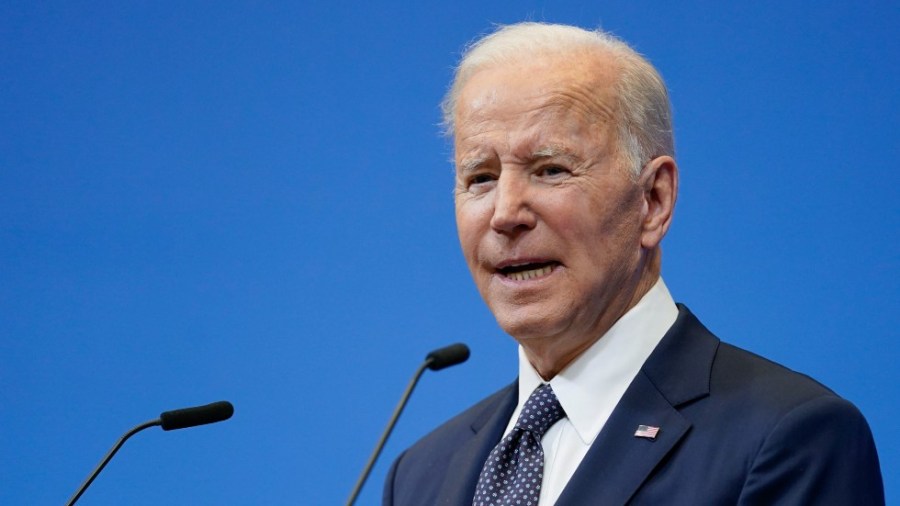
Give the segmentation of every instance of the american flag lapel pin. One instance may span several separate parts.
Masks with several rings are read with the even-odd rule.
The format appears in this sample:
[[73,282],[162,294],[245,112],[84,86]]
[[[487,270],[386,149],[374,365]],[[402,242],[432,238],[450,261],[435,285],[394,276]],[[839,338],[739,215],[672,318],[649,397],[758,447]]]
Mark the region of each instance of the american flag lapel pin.
[[634,434],[634,437],[647,438],[645,439],[655,440],[657,436],[660,429],[659,427],[644,425],[638,425],[637,429]]

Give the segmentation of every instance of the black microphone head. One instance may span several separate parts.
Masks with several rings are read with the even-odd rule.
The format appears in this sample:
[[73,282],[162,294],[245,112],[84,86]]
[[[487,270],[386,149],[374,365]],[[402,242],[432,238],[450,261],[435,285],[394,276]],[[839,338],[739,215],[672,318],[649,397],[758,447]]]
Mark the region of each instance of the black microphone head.
[[430,352],[426,357],[426,361],[428,364],[428,368],[435,371],[465,362],[470,357],[470,350],[464,343],[456,343]]
[[164,431],[172,430],[219,422],[229,419],[233,415],[234,411],[233,405],[227,401],[219,401],[207,405],[181,409],[165,412],[160,415],[161,426]]

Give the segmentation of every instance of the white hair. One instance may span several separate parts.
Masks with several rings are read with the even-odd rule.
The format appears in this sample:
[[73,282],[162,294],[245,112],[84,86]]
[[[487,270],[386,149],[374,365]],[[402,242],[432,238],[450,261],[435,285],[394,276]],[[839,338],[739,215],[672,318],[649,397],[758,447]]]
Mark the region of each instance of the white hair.
[[624,42],[607,32],[601,30],[591,31],[572,26],[531,22],[500,26],[496,31],[473,42],[466,49],[456,70],[453,82],[441,105],[444,123],[448,133],[452,134],[454,127],[454,116],[460,91],[474,74],[486,68],[546,55],[556,55],[587,51],[607,57],[612,56],[620,69],[616,86],[619,113],[617,130],[619,146],[626,158],[632,175],[636,177],[646,162],[656,157],[664,155],[674,156],[674,142],[671,119],[671,111],[667,89],[660,75],[648,61]]

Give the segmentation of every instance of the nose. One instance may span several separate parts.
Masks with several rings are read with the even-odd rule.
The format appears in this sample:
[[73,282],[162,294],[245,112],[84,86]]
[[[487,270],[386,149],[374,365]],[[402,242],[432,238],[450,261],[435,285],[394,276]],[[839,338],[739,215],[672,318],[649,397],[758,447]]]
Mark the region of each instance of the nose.
[[503,171],[500,176],[494,189],[494,206],[490,224],[492,229],[499,234],[514,235],[534,228],[536,221],[536,217],[531,206],[531,195],[527,177],[511,171]]

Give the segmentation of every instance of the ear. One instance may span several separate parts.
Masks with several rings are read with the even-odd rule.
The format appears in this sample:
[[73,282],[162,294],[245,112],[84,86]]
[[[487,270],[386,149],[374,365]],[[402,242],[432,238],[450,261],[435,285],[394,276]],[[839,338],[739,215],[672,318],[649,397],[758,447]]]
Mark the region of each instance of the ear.
[[662,239],[668,231],[672,218],[678,190],[678,169],[675,160],[669,156],[660,156],[647,163],[640,175],[639,183],[643,189],[644,207],[641,241],[642,247],[649,250],[658,247]]

